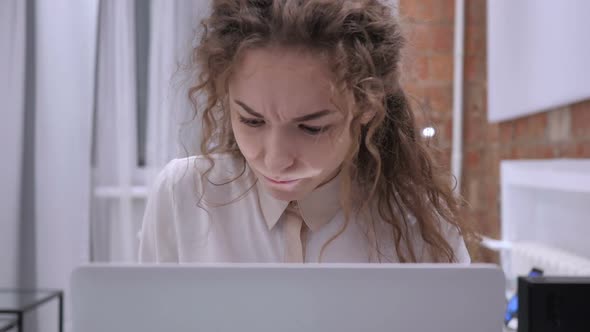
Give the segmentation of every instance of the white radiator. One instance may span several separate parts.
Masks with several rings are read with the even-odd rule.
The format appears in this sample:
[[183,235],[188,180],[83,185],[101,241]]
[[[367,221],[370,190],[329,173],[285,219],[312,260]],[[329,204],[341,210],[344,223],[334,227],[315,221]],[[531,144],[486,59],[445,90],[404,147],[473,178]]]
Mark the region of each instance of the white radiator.
[[513,276],[526,275],[534,267],[538,268],[544,271],[544,275],[575,276],[590,276],[590,259],[582,257],[566,251],[539,243],[529,242],[515,242],[511,244],[507,257],[508,258],[509,270]]
[[482,243],[484,247],[501,253],[501,264],[506,277],[507,297],[511,296],[515,290],[518,276],[526,276],[534,267],[543,270],[544,275],[553,276],[590,276],[590,258],[586,258],[558,248],[535,242],[514,242],[495,240],[490,238],[484,237]]

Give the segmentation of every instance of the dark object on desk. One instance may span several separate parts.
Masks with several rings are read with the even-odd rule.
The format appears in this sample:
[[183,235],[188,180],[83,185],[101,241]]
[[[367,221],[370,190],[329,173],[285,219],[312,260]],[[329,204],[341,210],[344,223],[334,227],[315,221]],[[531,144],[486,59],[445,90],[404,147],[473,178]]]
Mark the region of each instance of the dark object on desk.
[[[58,303],[58,320],[59,330],[57,331],[63,332],[63,291],[59,290],[35,290],[13,289],[0,289],[0,318],[12,317],[16,326],[18,332],[24,332],[23,325],[24,315],[32,311],[43,304],[52,300],[53,299],[57,299]],[[0,330],[1,331],[9,330],[15,326],[10,326]],[[2,327],[2,322],[0,322],[0,327]]]
[[14,316],[8,315],[4,316],[0,315],[0,332],[5,332],[10,331],[17,326],[17,320]]
[[590,331],[590,277],[519,277],[518,282],[519,309],[518,316],[518,332],[567,332]]
[[[504,318],[504,322],[506,326],[510,326],[517,317],[518,313],[518,295],[514,294],[509,300],[507,304],[507,307]],[[539,277],[543,276],[543,271],[538,268],[533,268],[528,275],[530,277]]]

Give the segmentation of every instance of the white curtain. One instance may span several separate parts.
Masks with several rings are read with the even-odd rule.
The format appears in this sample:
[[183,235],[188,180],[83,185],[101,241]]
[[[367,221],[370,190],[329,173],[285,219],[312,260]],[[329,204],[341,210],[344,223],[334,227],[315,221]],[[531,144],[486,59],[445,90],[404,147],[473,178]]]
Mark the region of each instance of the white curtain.
[[[136,6],[144,0],[2,0],[0,4],[0,152],[2,158],[0,180],[0,287],[31,287],[68,289],[69,275],[74,268],[89,261],[135,261],[138,233],[149,186],[155,173],[172,158],[199,153],[200,125],[198,120],[183,124],[193,116],[186,92],[197,76],[189,67],[191,48],[198,39],[196,35],[200,19],[207,14],[208,1],[184,0],[172,1],[152,0],[150,20],[150,48],[144,55],[136,52]],[[139,56],[149,57],[148,67],[147,108],[138,110],[137,60]],[[45,331],[57,330],[55,307],[41,309],[38,326]],[[138,132],[145,124],[147,132],[145,164],[138,161]],[[147,125],[137,119],[142,111],[147,118]],[[66,296],[66,323],[68,319],[69,301]]]
[[21,185],[21,178],[23,143],[25,65],[26,2],[22,0],[2,0],[0,4],[0,44],[2,48],[0,55],[0,124],[0,154],[1,158],[0,171],[0,287],[17,287],[17,273],[18,249]]
[[196,81],[196,72],[190,66],[191,49],[199,42],[200,21],[207,15],[209,8],[209,1],[180,0],[175,1],[159,0],[152,0],[151,19],[151,30],[149,84],[147,159],[151,171],[150,178],[153,178],[154,173],[172,158],[201,153],[199,149],[201,133],[200,121],[192,121],[193,113],[188,97],[188,90]]
[[88,261],[88,238],[90,190],[90,160],[93,106],[96,39],[96,25],[98,1],[46,0],[36,0],[36,92],[35,151],[37,248],[38,276],[37,284],[63,288],[67,286],[70,271],[80,263]]
[[[0,4],[0,126],[0,154],[2,158],[0,178],[0,287],[21,288],[53,288],[67,290],[71,271],[80,264],[88,261],[88,236],[89,214],[91,127],[94,95],[94,65],[98,0],[77,1],[67,0],[2,0]],[[38,316],[27,315],[25,329],[32,332],[37,325],[45,331],[57,331],[56,303],[41,308]],[[66,292],[66,320],[70,309]],[[35,317],[40,318],[36,325]]]
[[[35,5],[35,124],[34,128],[35,174],[35,230],[36,286],[68,290],[70,273],[77,266],[88,261],[89,208],[90,198],[90,160],[94,87],[98,0],[75,1],[71,0],[36,0]],[[42,315],[42,331],[50,331],[58,328],[54,323],[48,324]],[[66,296],[66,316],[69,310],[69,302]],[[56,312],[46,312],[54,317]]]
[[129,236],[134,230],[133,195],[134,185],[133,176],[137,177],[137,102],[135,44],[135,14],[133,1],[102,0],[100,6],[97,75],[95,128],[95,144],[93,176],[94,192],[92,213],[93,217],[93,256],[95,260],[110,261],[133,261],[135,241]]
[[[176,1],[152,0],[148,18],[138,17],[139,11],[134,11],[133,1],[102,0],[101,4],[98,70],[94,174],[92,218],[92,251],[94,261],[119,262],[136,262],[138,240],[136,235],[139,230],[151,181],[163,166],[171,159],[199,153],[200,137],[200,123],[198,119],[192,120],[192,108],[187,97],[189,87],[194,83],[195,73],[190,67],[191,50],[197,39],[197,28],[209,5],[208,1],[180,0]],[[147,109],[137,109],[138,86],[135,82],[139,57],[148,57],[147,74]],[[146,55],[133,48],[136,44],[135,19],[147,19],[149,23],[149,50]],[[146,154],[145,164],[139,166],[138,159],[137,129],[144,124],[138,122],[137,112],[144,112],[147,118],[146,129]]]

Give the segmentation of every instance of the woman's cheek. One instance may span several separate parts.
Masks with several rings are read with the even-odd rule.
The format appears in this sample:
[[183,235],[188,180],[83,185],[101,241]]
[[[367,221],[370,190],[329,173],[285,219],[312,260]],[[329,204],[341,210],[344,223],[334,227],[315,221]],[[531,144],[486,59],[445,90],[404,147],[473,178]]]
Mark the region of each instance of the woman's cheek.
[[338,146],[334,144],[334,141],[328,137],[324,137],[324,139],[316,140],[309,142],[306,146],[302,154],[306,161],[305,163],[315,169],[323,169],[331,167],[333,163],[334,158],[338,156]]
[[340,165],[343,161],[350,147],[351,143],[351,139],[350,134],[346,131],[341,130],[339,131],[335,131],[326,141],[326,143],[321,152],[323,156],[327,159],[331,167],[336,167]]
[[244,126],[237,124],[238,125],[233,127],[234,135],[235,138],[242,155],[248,159],[254,158],[258,154],[258,150],[262,148],[258,136],[254,130],[248,130],[248,128],[243,128]]

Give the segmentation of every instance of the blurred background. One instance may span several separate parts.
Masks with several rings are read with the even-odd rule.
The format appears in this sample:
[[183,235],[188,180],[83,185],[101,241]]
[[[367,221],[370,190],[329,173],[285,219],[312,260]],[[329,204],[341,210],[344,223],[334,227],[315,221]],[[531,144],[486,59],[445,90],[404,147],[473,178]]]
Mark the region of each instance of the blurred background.
[[[209,0],[0,0],[0,219],[0,287],[19,288],[49,287],[67,289],[69,274],[76,266],[89,262],[133,262],[136,256],[137,238],[147,194],[154,175],[171,159],[199,153],[200,124],[188,102],[187,93],[197,74],[191,66],[191,49],[198,43],[199,21],[208,14]],[[457,193],[466,198],[464,216],[481,228],[485,240],[474,260],[501,263],[509,280],[536,265],[560,274],[590,274],[590,141],[590,25],[590,2],[583,0],[399,0],[394,3],[408,41],[403,60],[403,85],[412,99],[420,132],[437,150],[437,159],[457,177]]]

